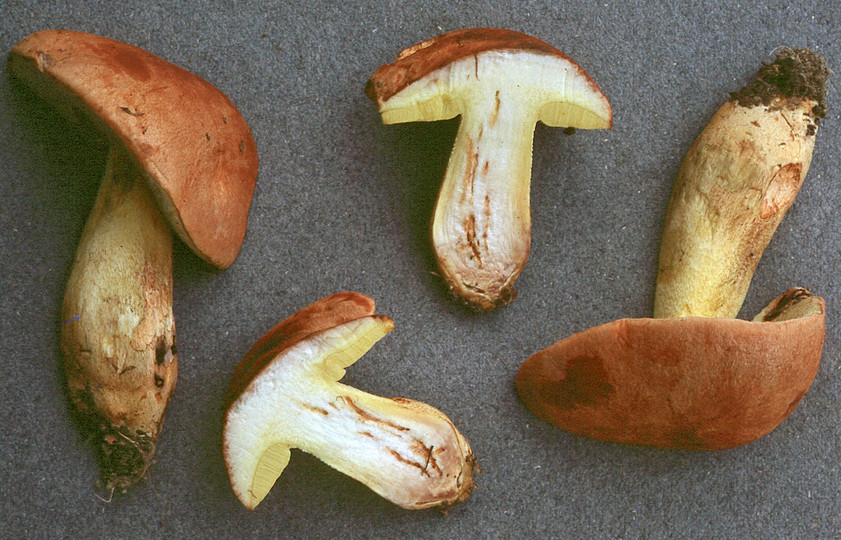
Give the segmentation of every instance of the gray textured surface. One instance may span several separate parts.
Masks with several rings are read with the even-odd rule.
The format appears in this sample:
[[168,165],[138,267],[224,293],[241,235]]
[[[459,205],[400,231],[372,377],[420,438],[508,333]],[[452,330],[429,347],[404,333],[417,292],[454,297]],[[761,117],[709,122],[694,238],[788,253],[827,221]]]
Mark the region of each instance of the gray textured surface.
[[[780,46],[813,47],[841,71],[841,10],[832,2],[661,3],[512,1],[342,2],[242,2],[228,10],[209,2],[54,2],[6,0],[0,25],[0,52],[36,29],[67,28],[97,33],[138,45],[199,74],[227,93],[251,123],[262,163],[246,241],[236,265],[221,273],[209,269],[180,244],[175,247],[175,305],[180,363],[179,381],[148,478],[129,492],[104,503],[92,457],[70,421],[59,369],[58,326],[65,279],[103,167],[105,149],[88,136],[71,131],[53,112],[0,72],[0,230],[0,313],[3,361],[0,368],[0,519],[7,534],[37,537],[360,537],[395,538],[576,537],[837,537],[841,528],[841,341],[839,269],[841,265],[841,103],[837,78],[831,80],[828,115],[818,135],[815,157],[804,188],[762,259],[743,312],[750,315],[789,286],[802,285],[827,298],[829,323],[821,371],[800,407],[773,434],[745,447],[717,453],[671,452],[599,443],[567,434],[532,417],[516,398],[512,377],[527,356],[572,333],[616,318],[649,315],[663,215],[673,179],[686,149],[720,103]],[[510,307],[481,317],[453,305],[436,276],[427,233],[429,217],[457,123],[384,127],[361,89],[372,72],[404,48],[443,31],[472,26],[497,26],[520,30],[546,40],[576,59],[602,87],[614,107],[615,127],[611,132],[580,132],[571,137],[539,125],[535,135],[532,194],[533,234],[532,258],[518,281],[520,296]],[[222,397],[232,371],[249,346],[280,319],[318,298],[342,290],[357,290],[373,296],[397,329],[347,372],[347,382],[375,393],[421,399],[446,411],[470,441],[482,465],[477,488],[470,500],[447,514],[403,511],[299,451],[270,494],[253,514],[242,508],[229,489],[220,449]]]

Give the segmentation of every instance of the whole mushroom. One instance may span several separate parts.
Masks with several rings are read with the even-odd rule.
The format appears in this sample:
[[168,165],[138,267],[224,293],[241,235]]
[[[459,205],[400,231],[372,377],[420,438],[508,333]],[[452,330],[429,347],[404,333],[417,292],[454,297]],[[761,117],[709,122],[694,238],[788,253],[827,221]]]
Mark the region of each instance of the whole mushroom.
[[91,34],[62,30],[47,30],[30,35],[15,45],[8,58],[9,71],[71,119],[103,132],[110,145],[103,181],[80,241],[68,281],[62,312],[61,340],[70,400],[97,444],[103,479],[108,488],[125,488],[143,476],[153,456],[164,413],[175,384],[177,369],[176,337],[172,310],[172,240],[168,222],[189,247],[210,264],[224,269],[233,263],[242,243],[258,168],[256,146],[248,125],[231,101],[215,87],[193,74],[135,46]]

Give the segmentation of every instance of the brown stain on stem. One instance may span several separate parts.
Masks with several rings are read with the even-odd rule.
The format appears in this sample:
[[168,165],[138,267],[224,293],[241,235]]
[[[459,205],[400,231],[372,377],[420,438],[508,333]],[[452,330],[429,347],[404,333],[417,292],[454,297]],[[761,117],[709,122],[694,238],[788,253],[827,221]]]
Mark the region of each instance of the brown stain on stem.
[[[463,182],[465,187],[462,191],[460,203],[469,207],[473,207],[474,195],[474,188],[478,168],[479,156],[479,152],[475,150],[474,142],[472,138],[468,137],[466,139],[467,148],[466,152],[467,156],[467,160]],[[472,254],[471,258],[476,260],[480,268],[483,266],[480,248],[476,233],[476,218],[475,213],[471,212],[465,220],[463,224],[465,232],[465,237]],[[487,171],[487,162],[483,170]]]
[[498,119],[501,103],[500,96],[499,98],[500,91],[496,89],[495,96],[495,103],[493,112],[491,114],[489,121],[489,126],[494,126]]
[[320,407],[303,404],[303,407],[311,411],[324,416],[328,416],[329,412],[326,410]]
[[369,413],[361,408],[348,396],[342,396],[342,399],[346,402],[350,409],[358,415],[363,422],[368,422],[375,423],[389,427],[400,432],[409,431],[409,428],[381,419]]
[[765,219],[777,214],[780,210],[789,206],[799,191],[802,181],[801,172],[803,166],[799,163],[789,163],[775,172],[765,193],[760,210],[760,218]]
[[429,476],[428,472],[425,470],[425,466],[419,462],[415,462],[405,458],[404,456],[397,451],[391,448],[387,448],[392,457],[399,462],[419,469],[422,475]]
[[476,234],[476,221],[475,214],[471,213],[464,222],[465,232],[467,242],[471,249],[472,253],[472,258],[476,260],[479,268],[481,268],[483,263]]

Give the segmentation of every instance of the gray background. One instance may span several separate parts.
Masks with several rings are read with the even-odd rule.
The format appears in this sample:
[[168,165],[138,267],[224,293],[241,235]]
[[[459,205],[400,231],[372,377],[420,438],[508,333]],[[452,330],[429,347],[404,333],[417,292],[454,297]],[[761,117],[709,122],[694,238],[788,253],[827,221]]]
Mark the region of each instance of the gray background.
[[[534,418],[519,402],[512,382],[518,366],[531,354],[573,333],[613,319],[650,315],[660,234],[671,185],[684,153],[717,107],[781,46],[813,47],[841,71],[841,11],[835,2],[552,2],[504,0],[461,2],[238,2],[234,9],[207,2],[54,2],[5,0],[0,25],[0,52],[40,28],[66,28],[98,33],[140,46],[199,74],[229,95],[252,127],[262,160],[245,243],[237,262],[225,272],[215,272],[177,242],[175,249],[175,301],[180,371],[153,467],[143,483],[106,503],[91,453],[71,422],[62,388],[58,344],[61,299],[73,254],[103,169],[105,149],[95,137],[71,130],[54,112],[0,72],[0,314],[3,360],[0,366],[0,518],[6,534],[36,537],[282,537],[459,538],[514,537],[839,537],[841,526],[841,333],[839,271],[841,267],[841,102],[837,77],[831,80],[828,115],[819,131],[812,167],[803,189],[761,261],[742,314],[749,317],[789,286],[805,286],[827,299],[829,316],[822,366],[809,393],[788,420],[770,435],[739,449],[710,453],[662,451],[595,442],[563,432]],[[519,298],[509,307],[484,316],[468,312],[451,302],[435,274],[427,226],[458,122],[385,126],[362,90],[368,77],[401,49],[444,31],[473,26],[500,26],[533,34],[571,55],[596,80],[613,104],[615,129],[566,135],[540,125],[535,132],[532,192],[533,243],[530,261],[518,282]],[[278,321],[314,300],[343,289],[369,293],[397,328],[347,372],[346,382],[376,394],[420,399],[445,411],[470,441],[482,468],[473,497],[444,516],[435,511],[405,512],[313,458],[298,451],[268,497],[252,514],[242,507],[229,488],[220,448],[223,394],[234,368],[251,344]]]

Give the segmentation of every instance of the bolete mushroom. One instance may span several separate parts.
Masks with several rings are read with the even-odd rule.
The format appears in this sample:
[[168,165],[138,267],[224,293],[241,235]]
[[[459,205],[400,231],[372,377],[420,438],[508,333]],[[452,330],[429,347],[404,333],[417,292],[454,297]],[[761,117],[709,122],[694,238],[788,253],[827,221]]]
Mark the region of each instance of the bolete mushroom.
[[445,120],[461,114],[461,121],[432,218],[432,244],[441,274],[454,294],[476,309],[488,310],[511,301],[514,283],[526,263],[530,249],[530,189],[533,131],[538,120],[550,126],[586,129],[611,128],[612,111],[608,100],[587,73],[566,55],[539,39],[517,32],[489,27],[451,31],[401,51],[394,63],[380,67],[367,83],[366,93],[378,106],[384,123]]
[[568,431],[602,440],[667,448],[720,449],[744,445],[772,431],[793,411],[817,376],[825,332],[825,305],[822,299],[796,287],[774,300],[750,322],[735,320],[759,258],[803,182],[809,164],[818,118],[823,115],[827,70],[823,59],[811,51],[784,50],[745,87],[718,111],[690,149],[679,173],[669,207],[661,250],[654,319],[624,319],[579,332],[530,357],[519,369],[515,385],[525,405],[540,417]]
[[385,398],[372,395],[338,382],[348,368],[394,327],[391,318],[374,314],[374,300],[360,293],[342,292],[322,299],[282,321],[249,350],[235,372],[228,393],[229,406],[223,428],[223,451],[232,489],[243,505],[252,510],[263,500],[288,463],[292,447],[312,454],[334,468],[362,482],[383,497],[406,509],[438,508],[445,509],[466,499],[473,489],[474,456],[466,440],[442,412],[424,403],[404,398]]
[[573,335],[530,357],[520,368],[516,380],[518,392],[526,406],[539,417],[571,432],[600,440],[667,448],[715,450],[744,445],[772,431],[793,411],[810,386],[818,370],[824,337],[825,311],[823,300],[801,289],[792,289],[769,304],[752,322],[721,318],[620,319]]
[[97,444],[104,483],[111,488],[124,488],[142,477],[151,461],[164,413],[175,383],[177,367],[175,330],[172,309],[172,241],[168,221],[183,241],[208,262],[222,269],[233,263],[241,246],[258,167],[255,141],[241,114],[226,96],[203,79],[142,49],[103,37],[74,31],[46,30],[26,37],[13,48],[7,61],[11,72],[70,118],[102,131],[110,145],[104,178],[81,237],[67,285],[62,311],[61,340],[70,399]]

